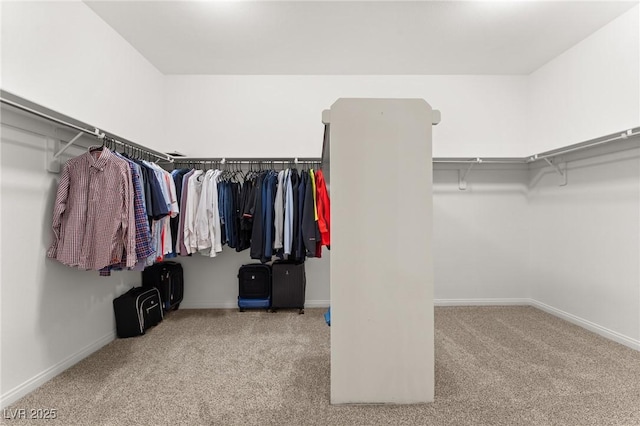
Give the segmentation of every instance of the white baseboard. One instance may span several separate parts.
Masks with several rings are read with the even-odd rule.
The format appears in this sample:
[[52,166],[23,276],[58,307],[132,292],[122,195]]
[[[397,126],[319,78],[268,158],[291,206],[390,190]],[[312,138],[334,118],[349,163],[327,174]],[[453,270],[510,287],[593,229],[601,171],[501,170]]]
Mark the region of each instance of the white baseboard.
[[306,301],[305,302],[305,307],[308,308],[328,308],[330,305],[330,300],[308,300]]
[[193,302],[183,301],[180,305],[179,309],[229,309],[238,308],[238,305],[236,301],[230,302]]
[[529,299],[529,304],[532,306],[577,325],[611,340],[636,350],[640,351],[640,341],[629,337],[582,318],[533,299]]
[[116,330],[109,333],[59,362],[12,389],[6,392],[0,396],[0,407],[4,408],[28,394],[75,364],[98,350],[116,338]]
[[477,298],[473,299],[434,299],[434,306],[494,306],[517,305],[530,305],[530,299],[524,298]]
[[[221,302],[195,302],[183,301],[180,305],[180,309],[231,309],[238,308],[237,301]],[[330,301],[328,300],[305,300],[305,308],[325,308],[329,307]]]

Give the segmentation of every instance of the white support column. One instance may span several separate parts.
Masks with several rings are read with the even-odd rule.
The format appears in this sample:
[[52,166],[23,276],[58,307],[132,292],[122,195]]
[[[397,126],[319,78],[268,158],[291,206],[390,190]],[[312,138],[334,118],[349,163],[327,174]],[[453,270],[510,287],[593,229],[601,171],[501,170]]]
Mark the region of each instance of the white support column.
[[331,108],[331,246],[331,403],[395,403],[402,404],[432,402],[434,398],[434,338],[432,236],[432,121],[432,108],[422,99],[339,99]]

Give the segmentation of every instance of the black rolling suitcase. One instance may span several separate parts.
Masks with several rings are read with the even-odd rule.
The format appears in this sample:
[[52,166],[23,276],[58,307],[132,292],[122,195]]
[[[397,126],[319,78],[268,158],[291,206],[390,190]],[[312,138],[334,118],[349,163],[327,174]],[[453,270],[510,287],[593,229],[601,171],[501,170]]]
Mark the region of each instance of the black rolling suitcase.
[[117,336],[123,338],[144,335],[148,328],[156,325],[163,320],[163,312],[161,304],[159,291],[155,288],[149,288],[135,287],[113,300],[114,311],[116,322]]
[[274,311],[281,308],[292,308],[299,309],[299,313],[303,314],[304,310],[306,283],[305,264],[289,262],[274,262],[272,266],[272,292],[271,309]]
[[245,299],[262,299],[269,298],[271,293],[271,266],[264,264],[247,264],[240,267],[238,276],[239,280],[239,297]]
[[180,263],[172,261],[166,261],[157,263],[146,268],[142,273],[142,286],[146,288],[153,287],[157,288],[160,293],[162,305],[165,311],[173,310],[177,310],[183,298],[184,292],[184,288],[183,269]]
[[270,307],[271,289],[271,266],[263,264],[248,264],[240,267],[238,275],[239,283],[239,288],[238,305],[241,311],[247,308],[264,308],[268,309]]

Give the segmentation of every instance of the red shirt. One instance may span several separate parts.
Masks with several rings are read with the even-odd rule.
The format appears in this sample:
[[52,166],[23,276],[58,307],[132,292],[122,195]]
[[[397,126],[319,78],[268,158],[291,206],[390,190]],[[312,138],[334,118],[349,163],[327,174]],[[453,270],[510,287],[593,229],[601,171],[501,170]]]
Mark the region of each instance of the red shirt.
[[318,217],[318,225],[320,232],[322,245],[326,246],[330,246],[330,201],[325,182],[324,177],[321,170],[317,170],[315,173],[316,187],[316,197]]

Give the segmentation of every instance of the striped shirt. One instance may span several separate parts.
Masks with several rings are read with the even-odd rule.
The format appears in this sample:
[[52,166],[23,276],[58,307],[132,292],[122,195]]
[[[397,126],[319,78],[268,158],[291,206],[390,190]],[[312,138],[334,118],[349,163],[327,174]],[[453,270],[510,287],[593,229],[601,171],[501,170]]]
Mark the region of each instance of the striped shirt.
[[106,148],[98,151],[92,146],[88,152],[65,163],[58,187],[54,208],[52,225],[54,238],[46,256],[56,259],[64,264],[86,270],[93,269],[98,270],[106,266],[119,263],[126,252],[125,265],[129,268],[136,264],[136,242],[134,204],[134,193],[130,168],[126,161],[118,158]]

